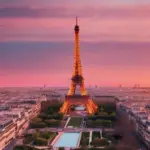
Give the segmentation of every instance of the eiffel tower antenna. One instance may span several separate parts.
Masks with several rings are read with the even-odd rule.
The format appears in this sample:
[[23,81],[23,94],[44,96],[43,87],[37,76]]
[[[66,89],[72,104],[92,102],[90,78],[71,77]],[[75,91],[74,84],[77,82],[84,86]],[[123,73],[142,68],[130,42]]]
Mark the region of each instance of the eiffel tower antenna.
[[76,17],[76,25],[78,25],[78,17]]

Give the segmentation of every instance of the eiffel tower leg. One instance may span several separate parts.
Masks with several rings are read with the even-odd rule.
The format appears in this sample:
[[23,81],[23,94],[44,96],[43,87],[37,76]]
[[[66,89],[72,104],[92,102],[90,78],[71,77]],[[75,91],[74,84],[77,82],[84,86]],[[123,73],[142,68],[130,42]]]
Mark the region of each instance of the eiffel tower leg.
[[87,95],[87,91],[85,89],[84,82],[82,82],[80,86],[81,95]]
[[74,95],[75,94],[76,84],[72,81],[68,94],[69,95]]

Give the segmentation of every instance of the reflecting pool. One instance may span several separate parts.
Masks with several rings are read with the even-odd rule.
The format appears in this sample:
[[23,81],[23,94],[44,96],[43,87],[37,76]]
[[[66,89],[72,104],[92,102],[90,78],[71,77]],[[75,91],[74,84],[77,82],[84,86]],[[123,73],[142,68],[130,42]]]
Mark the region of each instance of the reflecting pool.
[[59,138],[54,145],[54,147],[77,147],[78,142],[80,134],[81,133],[63,133]]

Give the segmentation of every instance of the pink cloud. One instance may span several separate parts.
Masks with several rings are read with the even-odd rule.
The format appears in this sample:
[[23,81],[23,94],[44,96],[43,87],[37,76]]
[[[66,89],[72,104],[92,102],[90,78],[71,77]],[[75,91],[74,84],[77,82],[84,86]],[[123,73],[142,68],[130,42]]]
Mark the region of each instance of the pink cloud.
[[[120,84],[122,84],[124,86],[132,86],[139,83],[143,86],[150,86],[150,79],[149,81],[150,72],[147,73],[145,69],[141,68],[140,67],[140,72],[135,68],[131,68],[127,70],[126,69],[114,68],[105,68],[101,67],[95,68],[97,67],[91,68],[85,68],[84,66],[84,70],[83,72],[86,86],[91,85],[108,86],[117,86]],[[71,69],[69,74],[69,72],[66,74],[60,73],[62,74],[53,74],[49,73],[45,74],[41,73],[42,74],[29,74],[13,75],[0,77],[1,81],[1,86],[42,86],[45,84],[49,86],[65,86],[69,87],[69,86],[71,82]],[[94,79],[93,77],[94,75]]]
[[[70,4],[70,7],[66,7],[59,5],[51,7],[49,6],[45,8],[24,7],[23,8],[24,14],[11,12],[12,8],[7,8],[3,13],[3,18],[0,18],[0,30],[1,34],[0,37],[0,41],[62,41],[67,41],[72,39],[73,35],[73,29],[75,22],[75,17],[77,14],[80,18],[80,21],[79,21],[81,29],[81,39],[85,41],[109,41],[113,40],[120,41],[150,41],[150,32],[149,28],[150,24],[149,17],[150,19],[150,5],[112,5],[96,6],[96,5],[84,7],[77,7]],[[64,9],[66,10],[61,12],[65,14],[58,14],[62,11],[55,11],[58,9]],[[21,7],[14,7],[13,10],[17,11],[23,7]],[[5,11],[7,15],[11,15],[14,13],[14,16],[9,16],[9,18],[5,17]],[[37,16],[36,17],[32,16],[32,13]],[[20,14],[19,19],[17,15],[17,14]],[[26,11],[31,9],[31,12]],[[46,16],[50,14],[50,17]]]
[[[3,41],[72,41],[74,35],[73,31],[74,25],[75,23],[74,18],[70,19],[57,19],[59,18],[51,19],[21,19],[18,18],[14,19],[0,19],[1,25],[0,32],[1,30],[0,40]],[[101,19],[97,20],[96,18],[87,19],[85,18],[79,20],[80,28],[81,41],[109,41],[113,40],[120,41],[150,41],[150,29],[149,31],[150,21],[147,19],[127,19],[129,20],[121,19],[115,19],[111,20],[107,19]]]

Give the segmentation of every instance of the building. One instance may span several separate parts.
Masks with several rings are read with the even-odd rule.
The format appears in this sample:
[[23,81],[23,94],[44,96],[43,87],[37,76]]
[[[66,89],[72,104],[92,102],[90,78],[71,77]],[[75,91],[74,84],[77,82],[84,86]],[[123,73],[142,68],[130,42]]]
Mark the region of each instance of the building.
[[125,102],[127,103],[122,103],[120,106],[120,108],[127,112],[129,117],[129,119],[133,121],[135,125],[135,129],[136,133],[140,140],[144,142],[150,150],[150,114],[148,110],[147,105],[143,102],[144,103],[138,102],[140,103],[130,102]]
[[138,117],[140,118],[137,119],[136,126],[136,130],[137,134],[142,141],[146,144],[149,149],[150,147],[150,116],[144,115],[139,115]]
[[36,101],[37,102],[31,103],[26,102],[22,103],[19,103],[16,107],[10,108],[6,110],[0,111],[0,150],[1,150],[7,146],[12,140],[19,136],[21,136],[25,132],[29,125],[31,119],[35,117],[40,113],[41,107],[41,103]]
[[4,118],[0,118],[0,148],[1,150],[7,146],[16,136],[16,126],[13,121],[14,120]]

